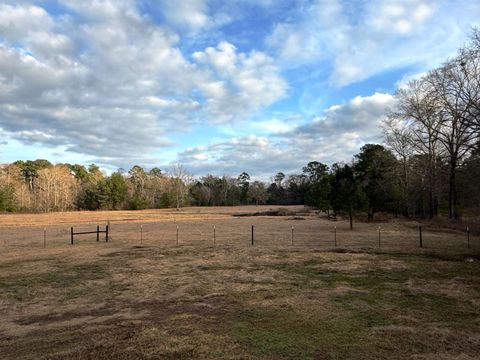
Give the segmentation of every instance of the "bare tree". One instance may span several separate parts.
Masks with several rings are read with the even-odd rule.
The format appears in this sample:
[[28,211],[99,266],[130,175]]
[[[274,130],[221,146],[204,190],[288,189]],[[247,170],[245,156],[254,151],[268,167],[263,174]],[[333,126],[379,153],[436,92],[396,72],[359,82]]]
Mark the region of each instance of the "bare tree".
[[163,174],[159,168],[154,168],[148,172],[147,177],[146,190],[147,194],[146,197],[148,198],[149,202],[151,208],[156,208],[161,206],[161,199],[163,194],[167,193],[168,189],[168,178]]
[[128,172],[130,180],[134,187],[134,191],[137,196],[139,196],[144,197],[145,195],[146,184],[148,177],[147,173],[145,171],[142,167],[138,165],[134,165]]
[[54,210],[59,211],[64,211],[73,208],[76,195],[79,183],[71,173],[69,168],[63,165],[55,165],[53,166],[47,167],[38,171],[38,178],[35,180],[37,191],[36,195],[38,200],[37,203],[40,209],[41,210],[46,212]]
[[457,168],[465,156],[472,149],[478,134],[472,130],[472,107],[470,101],[464,98],[468,84],[465,74],[465,68],[457,59],[453,59],[437,69],[432,71],[427,75],[426,80],[432,87],[433,91],[430,95],[438,105],[440,110],[439,117],[441,124],[438,133],[438,139],[443,146],[448,156],[449,174],[449,218],[453,219],[458,217],[457,201],[456,178]]
[[383,125],[384,141],[387,146],[400,161],[401,165],[401,174],[400,181],[402,192],[402,198],[404,215],[408,217],[411,213],[411,208],[409,199],[410,187],[410,175],[409,160],[415,151],[412,142],[413,135],[412,132],[412,128],[407,121],[402,120],[396,117],[395,114],[390,114],[385,120]]
[[470,37],[470,43],[460,49],[458,56],[452,62],[456,71],[452,75],[452,80],[457,88],[458,100],[465,109],[464,120],[477,135],[480,133],[480,28],[474,28]]
[[[398,90],[395,96],[397,101],[396,106],[396,110],[389,115],[390,126],[386,122],[386,128],[390,127],[387,133],[387,138],[397,149],[397,154],[400,150],[404,157],[409,151],[414,150],[425,157],[428,176],[429,210],[429,217],[437,216],[438,208],[437,183],[437,159],[439,155],[439,133],[442,126],[442,120],[438,101],[433,95],[433,85],[423,78],[419,80],[412,80],[403,88]],[[406,181],[406,173],[404,176]],[[407,150],[409,146],[411,149]]]
[[259,205],[260,203],[264,203],[268,198],[267,188],[266,188],[265,184],[259,181],[255,181],[250,184],[248,191],[249,198],[253,199],[255,203],[255,205]]
[[187,170],[183,165],[176,163],[171,165],[170,169],[170,173],[172,188],[173,193],[175,198],[175,202],[177,210],[184,205],[187,199],[188,193],[189,188],[193,180],[193,177]]

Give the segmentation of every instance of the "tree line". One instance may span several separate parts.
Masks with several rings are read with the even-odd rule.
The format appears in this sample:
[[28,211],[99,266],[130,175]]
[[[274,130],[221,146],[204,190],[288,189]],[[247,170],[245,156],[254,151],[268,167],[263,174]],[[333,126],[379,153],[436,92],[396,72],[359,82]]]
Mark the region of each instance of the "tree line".
[[127,171],[120,169],[107,176],[94,163],[87,167],[77,164],[53,164],[43,159],[24,161],[20,160],[13,163],[0,165],[0,211],[41,212],[75,210],[96,210],[161,208],[191,206],[221,206],[255,204],[304,204],[310,188],[326,167],[322,164],[315,162],[309,163],[302,174],[285,176],[281,171],[273,177],[271,185],[260,181],[251,181],[250,175],[244,172],[236,177],[208,175],[195,179],[182,165],[174,165],[166,173],[158,168],[147,170],[137,164]]
[[[378,212],[386,212],[396,215],[429,217],[431,193],[426,176],[429,169],[424,166],[424,157],[412,156],[407,163],[395,156],[393,151],[380,144],[365,144],[349,164],[335,163],[330,167],[318,161],[309,162],[299,174],[286,175],[281,171],[271,177],[271,182],[252,181],[246,171],[236,177],[208,175],[195,180],[182,165],[173,166],[167,174],[156,168],[147,170],[135,164],[128,172],[120,170],[106,176],[94,163],[87,167],[76,164],[52,164],[46,160],[19,161],[0,167],[0,211],[47,212],[51,211],[84,210],[138,209],[192,206],[224,206],[254,204],[288,205],[305,204],[325,211],[328,215],[343,214],[352,220],[357,212],[365,213],[368,220],[373,220]],[[477,185],[475,175],[480,173],[480,152],[474,150],[463,163],[456,178],[465,190]],[[438,162],[437,180],[440,185],[437,192],[438,209],[446,214],[448,209],[448,162]],[[476,211],[478,204],[478,192],[460,191],[456,200],[463,205],[465,210]],[[407,165],[409,192],[405,193],[405,165]]]
[[441,66],[416,79],[411,80],[395,92],[396,108],[389,115],[385,122],[385,141],[402,164],[401,187],[403,213],[408,215],[419,211],[416,202],[419,190],[428,195],[422,210],[430,219],[442,212],[446,202],[448,216],[452,219],[458,218],[466,207],[478,206],[478,176],[480,115],[480,29],[473,29],[469,43],[461,48],[456,56],[448,60]]
[[246,204],[274,204],[278,205],[303,204],[313,206],[330,214],[345,214],[352,220],[356,213],[363,212],[368,220],[374,220],[377,213],[383,212],[410,217],[432,218],[442,214],[456,220],[464,214],[478,214],[480,198],[480,31],[474,28],[468,43],[459,50],[458,54],[439,67],[399,87],[395,94],[395,107],[386,116],[384,123],[384,144],[365,144],[349,163],[336,163],[330,166],[317,161],[308,162],[299,174],[286,175],[282,172],[273,175],[269,182],[253,181],[245,171],[236,177],[208,175],[195,179],[182,165],[175,165],[166,173],[158,168],[148,170],[136,165],[126,172],[121,169],[107,176],[94,164],[87,167],[76,164],[53,164],[46,160],[18,161],[0,167],[0,211],[17,211],[40,212],[72,210],[125,209],[137,209],[191,206],[224,206]]

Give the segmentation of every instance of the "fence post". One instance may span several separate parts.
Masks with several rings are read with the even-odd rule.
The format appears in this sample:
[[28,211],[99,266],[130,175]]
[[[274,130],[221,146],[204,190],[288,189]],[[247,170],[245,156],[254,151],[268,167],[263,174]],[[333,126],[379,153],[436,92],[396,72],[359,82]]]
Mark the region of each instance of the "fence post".
[[44,239],[43,244],[43,248],[46,248],[46,228],[44,228],[44,236],[43,241]]
[[105,238],[105,242],[108,242],[109,238],[109,226],[107,223],[105,233],[106,234]]
[[73,245],[74,239],[74,234],[73,227],[71,227],[71,245]]
[[179,243],[179,235],[178,237],[179,233],[179,227],[177,224],[176,229],[176,243],[177,247]]
[[467,235],[467,248],[470,249],[470,231],[468,225],[466,229]]
[[251,230],[251,244],[253,247],[254,243],[254,225],[252,225]]
[[381,229],[379,225],[378,227],[378,239],[379,249],[381,246]]
[[422,233],[422,226],[419,226],[419,234],[420,248],[423,248],[423,244]]
[[97,225],[96,234],[96,241],[99,242],[99,237],[100,229],[99,225]]
[[140,227],[140,242],[142,245],[143,241],[143,224],[141,224]]
[[336,248],[337,246],[337,238],[336,234],[337,228],[338,227],[334,226],[334,244]]
[[213,245],[215,248],[216,240],[216,229],[214,224],[213,226]]
[[291,230],[291,244],[293,247],[294,243],[294,228],[292,225]]

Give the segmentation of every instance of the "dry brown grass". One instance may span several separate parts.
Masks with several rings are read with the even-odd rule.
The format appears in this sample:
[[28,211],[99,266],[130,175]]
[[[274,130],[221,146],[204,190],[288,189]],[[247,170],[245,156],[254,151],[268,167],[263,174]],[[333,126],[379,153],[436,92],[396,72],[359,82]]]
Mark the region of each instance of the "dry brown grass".
[[[212,207],[192,207],[176,209],[156,209],[129,211],[128,210],[108,211],[83,211],[61,212],[31,214],[11,213],[6,213],[0,214],[0,227],[23,226],[45,226],[63,224],[74,224],[89,223],[91,224],[111,222],[145,222],[172,221],[181,221],[186,220],[199,221],[229,218],[233,214],[241,214],[267,211],[279,207],[265,206],[259,206]],[[294,212],[303,210],[304,206],[289,206],[288,209]]]
[[[173,209],[134,211],[79,212],[40,214],[0,214],[0,244],[5,246],[4,253],[15,247],[28,247],[43,248],[44,228],[46,232],[47,247],[69,246],[70,240],[70,227],[74,226],[75,231],[94,231],[97,225],[110,224],[111,241],[127,244],[145,244],[163,246],[176,245],[177,231],[178,226],[178,241],[180,245],[213,245],[213,227],[215,226],[215,245],[246,246],[251,245],[251,225],[255,227],[255,246],[282,246],[291,245],[293,229],[294,246],[307,246],[327,249],[335,247],[334,227],[336,227],[336,247],[352,250],[359,249],[376,249],[382,251],[419,251],[418,222],[405,220],[393,219],[388,222],[370,223],[355,222],[353,231],[349,231],[349,225],[347,220],[330,221],[311,212],[306,211],[302,206],[280,208],[280,212],[286,216],[233,216],[266,212],[279,209],[271,206],[242,206],[238,207],[187,208],[177,211]],[[441,229],[423,223],[423,251],[446,251],[460,253],[476,252],[480,247],[480,238],[476,235],[470,234],[471,250],[467,249],[466,232],[457,230]],[[75,237],[76,244],[95,242],[95,234]],[[378,226],[381,230],[381,244],[378,240]]]
[[[382,248],[378,249],[377,224],[357,224],[355,232],[349,232],[347,221],[330,222],[315,216],[304,215],[305,221],[292,220],[288,217],[231,217],[232,213],[256,212],[255,208],[161,210],[163,218],[148,221],[150,212],[121,213],[112,221],[112,241],[96,243],[93,236],[81,237],[74,246],[68,245],[69,233],[65,225],[47,227],[49,236],[58,228],[58,238],[49,239],[47,250],[41,248],[43,227],[55,215],[30,216],[32,226],[14,228],[6,246],[0,246],[0,355],[6,359],[189,359],[193,358],[212,359],[367,359],[443,358],[475,359],[480,348],[480,265],[477,249],[466,250],[461,233],[427,230],[424,234],[426,249],[419,250],[415,223],[396,221],[382,224]],[[89,228],[106,213],[93,213],[83,228]],[[332,226],[337,226],[338,249],[334,249]],[[251,224],[257,233],[255,247],[250,244]],[[180,228],[180,246],[175,246],[176,225]],[[144,224],[144,238],[140,245],[139,224]],[[217,226],[217,242],[213,247],[213,225]],[[295,228],[293,247],[290,238],[292,224]],[[13,229],[3,226],[1,234]]]

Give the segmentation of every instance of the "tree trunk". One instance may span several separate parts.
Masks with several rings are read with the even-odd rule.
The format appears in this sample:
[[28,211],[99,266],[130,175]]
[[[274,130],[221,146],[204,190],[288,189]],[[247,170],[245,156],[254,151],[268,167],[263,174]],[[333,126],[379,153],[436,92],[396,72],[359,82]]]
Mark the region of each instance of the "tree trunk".
[[369,208],[367,214],[367,222],[373,222],[374,218],[375,209],[373,208]]
[[406,157],[403,157],[403,174],[404,180],[403,193],[404,209],[404,215],[408,218],[410,214],[409,207],[409,189],[408,176],[407,165],[407,161]]
[[431,219],[437,216],[438,212],[438,204],[436,192],[436,181],[437,183],[436,177],[437,177],[435,152],[432,153],[430,160],[429,168],[430,166],[429,177],[429,218]]
[[429,219],[433,219],[433,192],[431,186],[428,192],[428,217]]
[[452,219],[457,219],[458,215],[456,207],[457,203],[456,194],[456,158],[452,157],[451,156],[450,163],[449,186],[449,218]]

